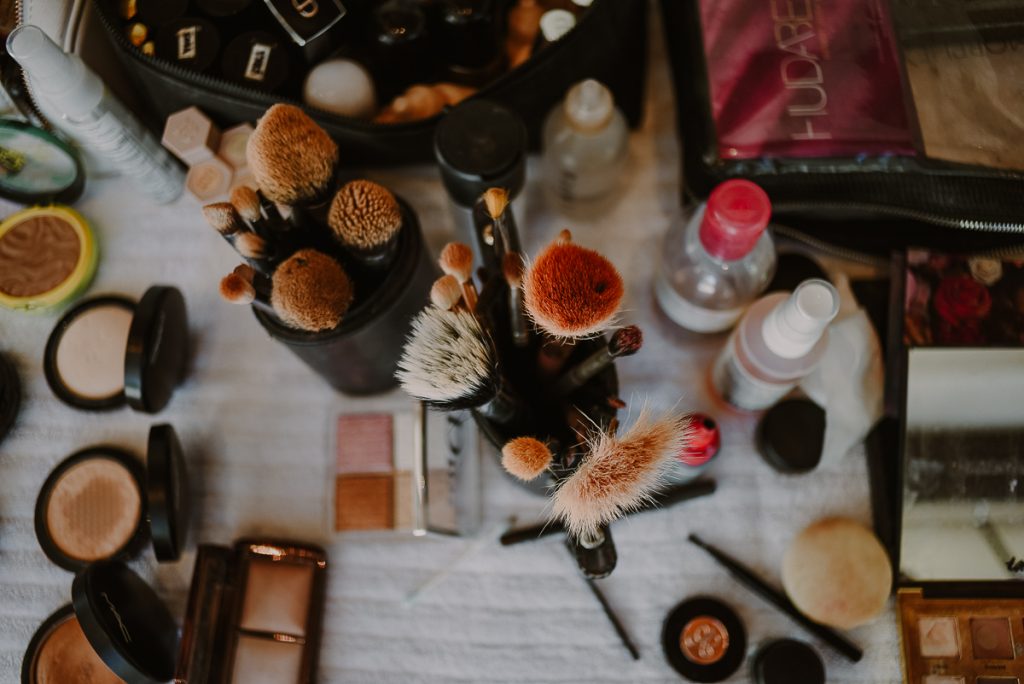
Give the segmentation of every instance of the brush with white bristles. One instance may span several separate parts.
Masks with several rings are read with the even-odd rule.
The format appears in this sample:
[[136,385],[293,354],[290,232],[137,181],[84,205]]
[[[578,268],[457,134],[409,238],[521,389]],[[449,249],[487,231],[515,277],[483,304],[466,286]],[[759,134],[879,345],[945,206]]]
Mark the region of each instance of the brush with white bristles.
[[684,446],[688,436],[688,421],[683,417],[668,413],[654,418],[645,407],[631,427],[620,437],[605,431],[591,438],[589,453],[574,473],[562,482],[553,498],[553,515],[563,521],[568,531],[578,539],[594,538],[601,528],[621,516],[642,506],[663,482],[664,473]]
[[444,273],[456,277],[462,286],[464,299],[467,307],[470,311],[476,311],[478,298],[477,290],[472,278],[473,264],[473,253],[471,248],[463,243],[451,242],[444,247],[439,257],[439,265]]
[[411,334],[406,342],[396,375],[404,390],[412,396],[439,410],[473,409],[496,424],[507,425],[521,422],[528,412],[522,402],[508,392],[498,368],[498,358],[492,340],[473,314],[463,310],[448,311],[435,306],[428,306],[413,319]]

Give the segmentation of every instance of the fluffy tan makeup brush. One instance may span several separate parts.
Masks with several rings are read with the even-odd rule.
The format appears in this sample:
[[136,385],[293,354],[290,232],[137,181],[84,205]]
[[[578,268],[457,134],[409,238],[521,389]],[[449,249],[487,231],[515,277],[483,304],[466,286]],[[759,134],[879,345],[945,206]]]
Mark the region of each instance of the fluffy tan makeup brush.
[[339,263],[331,257],[314,249],[302,249],[281,263],[274,272],[272,279],[271,304],[278,317],[286,324],[297,329],[314,332],[332,329],[340,324],[354,297],[352,282]]
[[443,275],[434,282],[430,292],[430,299],[433,304],[440,309],[448,311],[458,309],[462,300],[462,287],[457,278],[451,275]]
[[600,527],[641,506],[662,482],[663,473],[686,443],[688,420],[670,413],[654,418],[646,408],[622,437],[603,432],[591,438],[589,454],[575,472],[562,483],[553,498],[553,515],[562,520],[568,530],[578,538],[595,537]]
[[262,193],[273,202],[290,205],[312,204],[327,200],[335,175],[339,156],[338,147],[326,132],[298,107],[285,104],[275,104],[269,108],[259,120],[247,143],[246,155],[249,167]]
[[528,267],[524,275],[523,288],[526,312],[540,328],[553,337],[573,340],[596,335],[615,321],[624,293],[624,285],[620,274],[611,262],[599,253],[572,243],[568,231],[563,231],[559,238],[546,247]]
[[401,209],[394,195],[385,187],[367,180],[357,180],[346,183],[335,195],[328,213],[328,224],[336,241],[359,261],[368,266],[384,268],[392,263],[398,243],[397,239],[403,223]]
[[502,449],[502,465],[510,474],[523,481],[530,481],[535,479],[545,472],[552,463],[553,457],[551,450],[545,443],[531,437],[517,437],[506,443]]
[[459,242],[451,242],[444,247],[439,257],[439,265],[444,273],[456,277],[461,284],[463,291],[463,297],[467,306],[470,311],[475,311],[478,298],[477,291],[472,279],[473,259],[473,252],[469,246]]
[[245,185],[239,185],[231,192],[230,201],[242,219],[247,222],[253,231],[265,239],[273,239],[279,228],[272,226],[270,221],[264,217],[261,208],[260,198],[256,191]]

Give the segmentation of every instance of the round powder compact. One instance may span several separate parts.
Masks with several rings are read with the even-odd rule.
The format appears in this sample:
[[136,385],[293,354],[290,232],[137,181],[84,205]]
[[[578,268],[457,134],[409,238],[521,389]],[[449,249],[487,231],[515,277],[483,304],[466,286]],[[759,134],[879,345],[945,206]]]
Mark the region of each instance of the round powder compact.
[[771,641],[760,647],[753,661],[752,669],[754,684],[826,684],[826,675],[824,664],[819,654],[808,644],[792,639],[784,638]]
[[127,403],[136,410],[154,413],[165,407],[183,375],[187,359],[187,316],[183,297],[175,287],[155,286],[149,289],[138,303],[122,296],[103,296],[83,301],[65,314],[56,325],[47,342],[43,365],[48,383],[58,398],[73,407],[88,410],[107,410],[120,407]]
[[858,522],[844,518],[827,518],[814,523],[798,534],[783,557],[782,580],[785,591],[798,610],[816,622],[841,629],[851,629],[872,620],[884,609],[892,587],[892,569],[887,553],[873,533]]
[[146,469],[133,455],[114,447],[98,446],[79,451],[63,461],[48,476],[37,499],[35,511],[35,527],[37,539],[48,558],[62,568],[76,572],[97,560],[131,557],[139,552],[148,535],[159,560],[176,560],[180,555],[188,525],[189,510],[187,480],[182,450],[173,429],[167,424],[151,427]]
[[85,219],[71,208],[59,206],[30,208],[16,213],[0,223],[0,306],[17,310],[46,310],[60,306],[81,293],[91,281],[96,269],[97,251],[92,231]]
[[122,684],[122,680],[107,667],[90,644],[71,606],[67,605],[49,617],[37,630],[30,643],[22,663],[22,682],[28,684]]
[[705,683],[725,681],[740,667],[745,655],[746,643],[745,629],[737,614],[727,605],[716,599],[708,597],[696,597],[684,601],[675,607],[667,616],[662,629],[662,645],[667,660],[674,669],[690,681]]

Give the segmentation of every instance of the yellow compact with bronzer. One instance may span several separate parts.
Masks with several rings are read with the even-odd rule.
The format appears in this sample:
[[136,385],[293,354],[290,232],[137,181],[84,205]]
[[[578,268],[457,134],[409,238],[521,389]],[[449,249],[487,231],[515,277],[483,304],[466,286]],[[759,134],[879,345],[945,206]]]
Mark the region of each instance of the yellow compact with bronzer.
[[73,209],[59,205],[30,207],[18,212],[0,223],[0,306],[16,310],[43,311],[59,307],[79,295],[90,283],[95,272],[98,252],[93,232],[85,218]]

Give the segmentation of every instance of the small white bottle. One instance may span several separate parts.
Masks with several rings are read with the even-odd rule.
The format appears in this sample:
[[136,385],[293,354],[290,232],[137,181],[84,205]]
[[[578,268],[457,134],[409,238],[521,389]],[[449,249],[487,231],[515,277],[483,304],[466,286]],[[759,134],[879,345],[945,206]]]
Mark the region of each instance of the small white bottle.
[[784,396],[818,364],[828,345],[827,327],[839,311],[839,295],[835,288],[825,280],[811,279],[803,282],[791,293],[773,293],[758,300],[746,312],[712,367],[712,385],[724,400],[740,409],[759,410],[770,407]]
[[61,114],[60,126],[79,144],[101,154],[156,201],[165,204],[174,200],[182,193],[184,175],[181,168],[153,135],[108,91],[99,77],[85,66],[78,56],[66,54],[37,26],[23,25],[12,31],[7,40],[8,53],[20,64],[31,81],[34,93]]
[[771,203],[766,193],[755,183],[739,179],[723,182],[714,189],[706,202],[699,205],[686,223],[673,226],[666,234],[655,281],[655,295],[662,311],[678,325],[697,333],[712,333],[726,330],[733,326],[746,308],[768,285],[775,271],[776,253],[770,236],[765,229],[771,216]]
[[628,152],[628,127],[624,116],[616,106],[611,92],[600,82],[589,78],[572,86],[561,104],[548,115],[543,130],[543,151],[542,166],[545,186],[560,204],[571,206],[594,202],[610,195],[621,178]]

